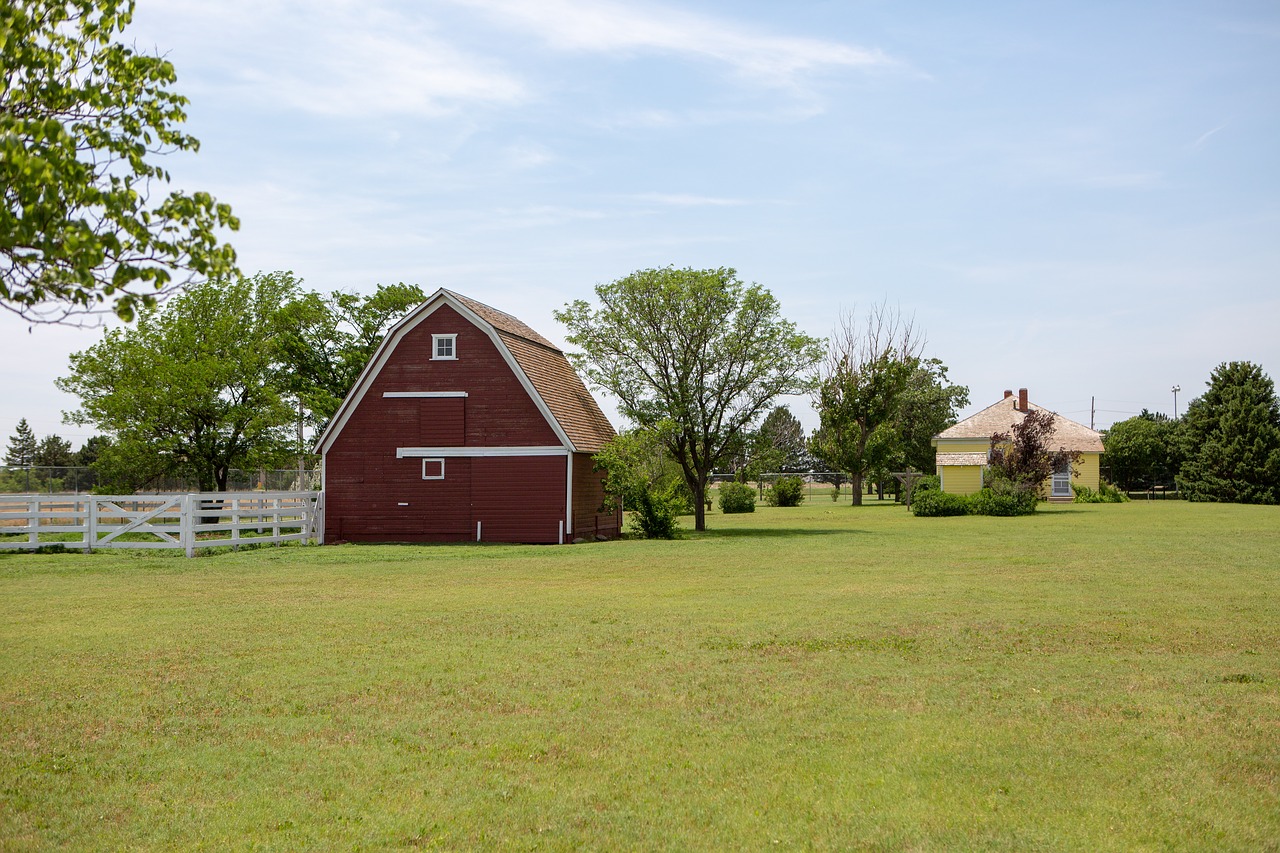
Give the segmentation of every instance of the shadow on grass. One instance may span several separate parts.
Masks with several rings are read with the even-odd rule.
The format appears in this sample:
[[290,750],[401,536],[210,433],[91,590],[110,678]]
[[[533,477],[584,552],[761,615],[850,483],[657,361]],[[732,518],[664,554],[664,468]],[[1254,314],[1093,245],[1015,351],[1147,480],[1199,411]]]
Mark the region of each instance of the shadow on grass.
[[745,538],[752,537],[769,538],[792,537],[807,537],[831,535],[845,535],[851,533],[865,533],[866,531],[851,529],[776,528],[733,528],[729,529],[713,528],[708,530],[699,532],[689,530],[685,532],[685,536],[691,539],[714,538]]

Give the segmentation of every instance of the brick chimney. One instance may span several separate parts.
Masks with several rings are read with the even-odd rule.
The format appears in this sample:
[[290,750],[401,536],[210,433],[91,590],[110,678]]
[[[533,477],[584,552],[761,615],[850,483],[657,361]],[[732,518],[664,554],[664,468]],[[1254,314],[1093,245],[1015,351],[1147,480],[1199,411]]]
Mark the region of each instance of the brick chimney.
[[1005,389],[1004,394],[1004,399],[1007,399],[1013,395],[1013,394],[1012,390]]
[[1018,404],[1017,408],[1024,413],[1028,411],[1028,390],[1025,388],[1020,388],[1018,396]]

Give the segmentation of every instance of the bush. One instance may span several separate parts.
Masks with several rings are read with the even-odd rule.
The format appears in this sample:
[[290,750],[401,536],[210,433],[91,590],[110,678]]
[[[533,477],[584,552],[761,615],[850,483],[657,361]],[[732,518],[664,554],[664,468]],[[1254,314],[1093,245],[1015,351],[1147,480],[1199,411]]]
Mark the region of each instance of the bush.
[[971,513],[979,515],[1007,517],[1034,514],[1040,496],[1034,489],[1020,488],[1005,481],[998,481],[996,486],[984,488],[970,497]]
[[925,517],[953,516],[964,515],[970,513],[970,501],[966,496],[934,490],[926,490],[913,494],[911,509],[914,515]]
[[780,477],[766,492],[765,499],[770,506],[781,507],[793,507],[800,506],[804,497],[804,484],[801,477]]
[[1080,486],[1073,483],[1072,488],[1075,495],[1074,503],[1121,503],[1129,500],[1128,496],[1117,488],[1104,481],[1100,483],[1099,489],[1095,491],[1086,486]]
[[927,475],[919,478],[913,483],[913,497],[927,491],[941,491],[941,478],[936,475]]
[[719,506],[725,514],[754,512],[756,496],[755,490],[750,486],[742,483],[732,482],[722,483],[719,489]]
[[650,488],[641,490],[635,495],[630,524],[632,532],[650,539],[674,539],[678,530],[677,517],[683,507],[683,501],[677,496]]

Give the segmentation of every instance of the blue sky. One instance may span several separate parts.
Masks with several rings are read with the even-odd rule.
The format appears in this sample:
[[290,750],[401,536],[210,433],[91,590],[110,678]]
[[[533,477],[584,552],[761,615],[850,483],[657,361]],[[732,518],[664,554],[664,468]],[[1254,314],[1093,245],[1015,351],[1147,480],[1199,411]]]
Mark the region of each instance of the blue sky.
[[[140,0],[130,38],[171,58],[201,152],[167,159],[176,187],[210,190],[242,217],[242,231],[230,236],[245,271],[291,269],[317,290],[363,290],[398,281],[454,289],[518,316],[555,341],[564,341],[552,310],[640,267],[728,267],[774,291],[786,316],[814,335],[828,335],[839,313],[886,300],[914,318],[956,382],[970,386],[975,411],[1011,388],[1030,387],[1032,400],[1088,424],[1092,396],[1100,428],[1145,408],[1169,412],[1176,383],[1182,411],[1221,361],[1247,359],[1280,376],[1280,8],[1272,2],[983,3],[797,2],[587,2],[583,0],[306,0]],[[0,412],[4,436],[24,415],[40,435],[56,431],[79,444],[87,430],[60,424],[75,401],[51,387],[73,351],[92,345],[101,332],[28,327],[7,314],[0,318],[0,356],[9,367]],[[800,399],[791,404],[809,427],[817,420]]]

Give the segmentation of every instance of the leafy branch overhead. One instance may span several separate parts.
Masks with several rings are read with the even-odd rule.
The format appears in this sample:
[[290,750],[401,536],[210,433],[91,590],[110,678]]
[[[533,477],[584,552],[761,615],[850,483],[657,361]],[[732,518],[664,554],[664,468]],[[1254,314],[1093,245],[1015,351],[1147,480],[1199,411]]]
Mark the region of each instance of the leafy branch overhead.
[[[173,152],[198,151],[199,141],[181,131],[187,99],[169,90],[177,78],[172,64],[162,57],[140,54],[113,39],[130,24],[133,0],[11,0],[0,6],[0,183],[0,305],[33,322],[63,322],[92,311],[111,310],[125,319],[195,277],[227,277],[235,272],[235,250],[218,240],[217,230],[239,228],[231,209],[204,192],[162,192],[171,175],[153,159]],[[188,274],[175,280],[175,270]]]

